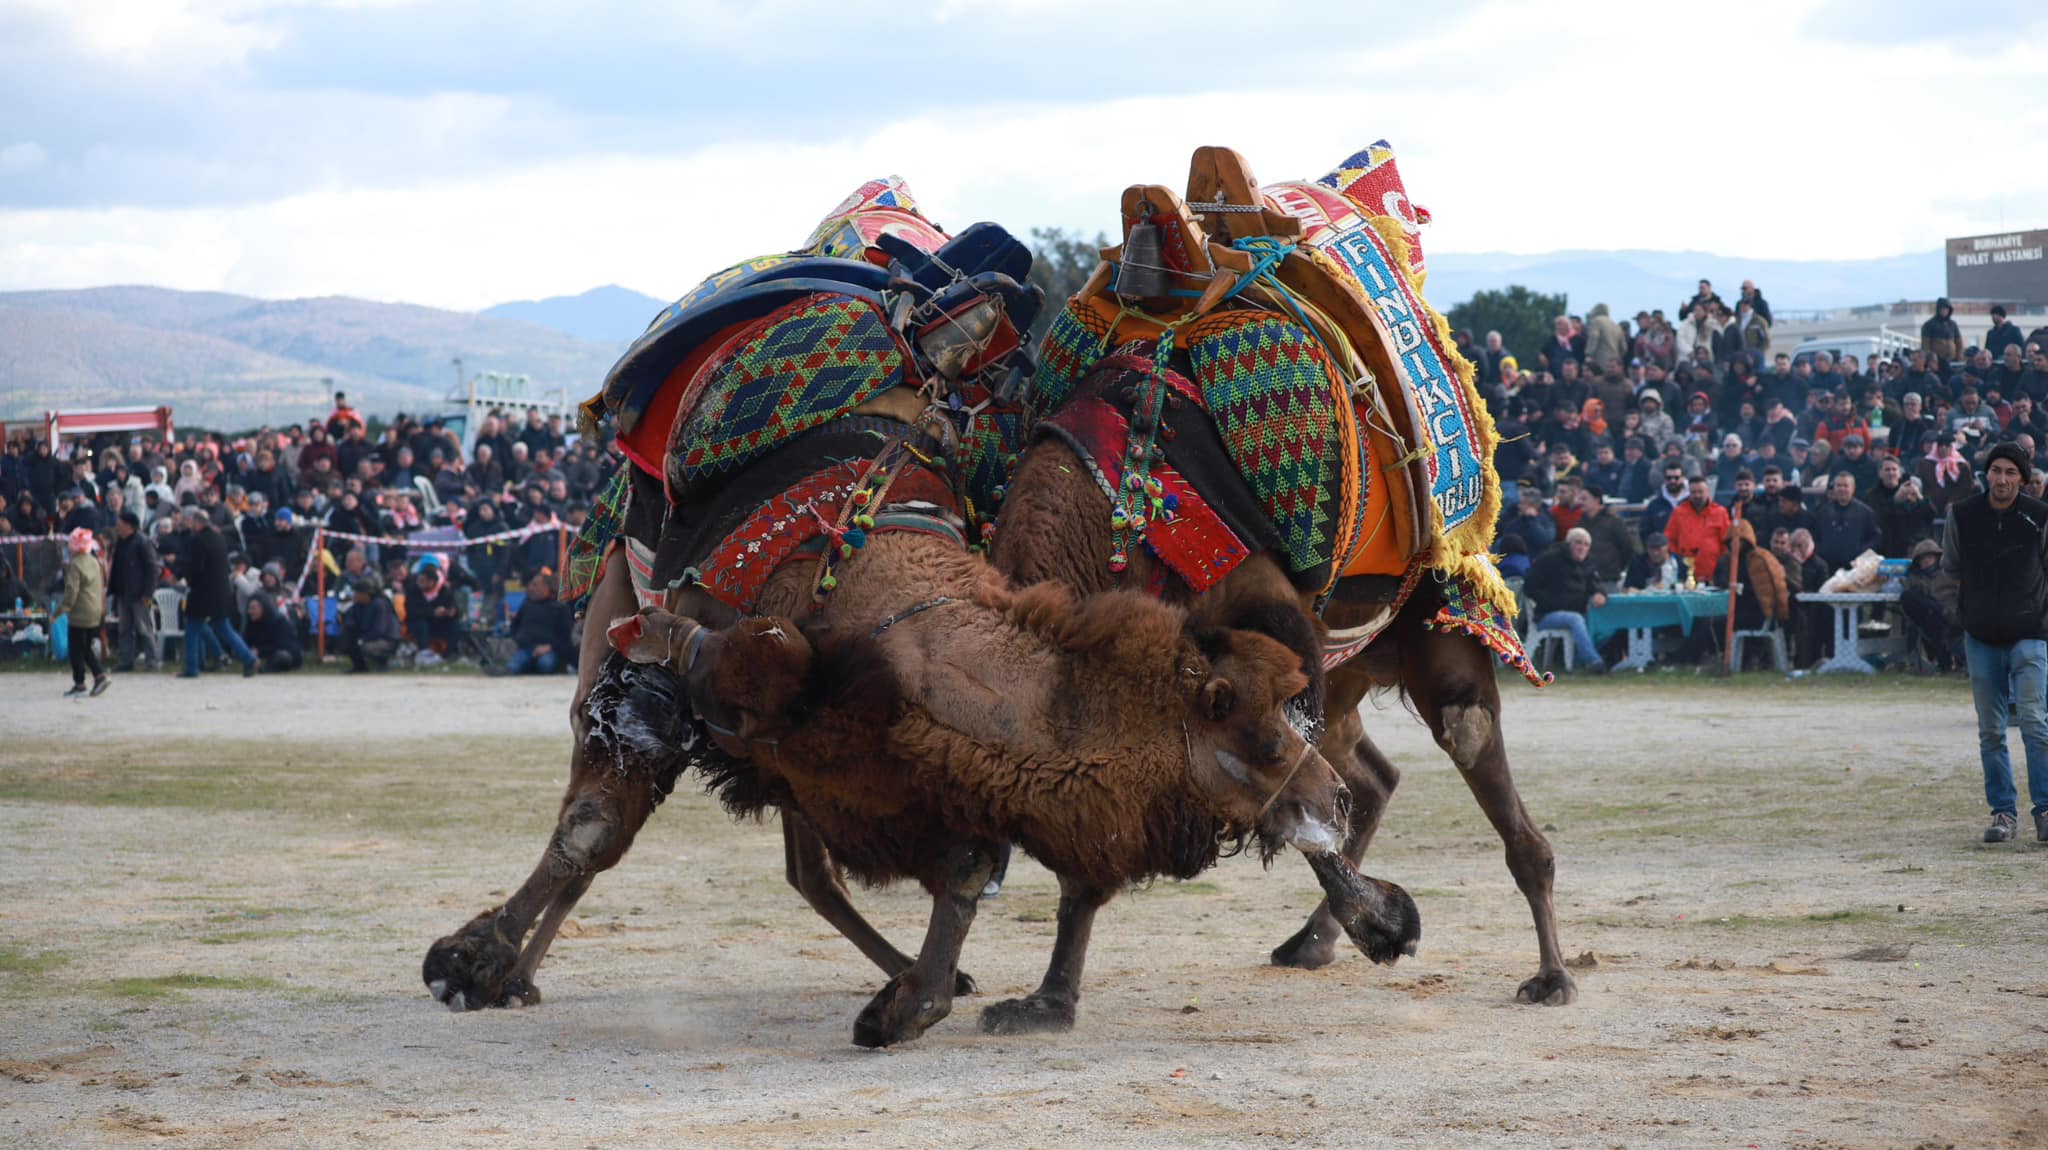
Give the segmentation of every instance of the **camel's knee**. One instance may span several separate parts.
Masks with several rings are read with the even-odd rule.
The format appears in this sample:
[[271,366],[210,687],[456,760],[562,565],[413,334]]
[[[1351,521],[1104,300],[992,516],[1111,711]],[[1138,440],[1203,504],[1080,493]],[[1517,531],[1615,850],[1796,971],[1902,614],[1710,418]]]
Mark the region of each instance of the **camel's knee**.
[[580,874],[610,867],[624,852],[628,837],[615,808],[599,796],[583,796],[567,804],[560,818],[550,849],[550,856]]
[[1555,865],[1553,849],[1541,833],[1530,827],[1509,838],[1506,844],[1507,865],[1513,878],[1524,892],[1549,889],[1553,882]]
[[1448,705],[1442,708],[1435,736],[1439,745],[1461,770],[1470,770],[1477,765],[1495,736],[1496,722],[1493,713],[1480,703]]

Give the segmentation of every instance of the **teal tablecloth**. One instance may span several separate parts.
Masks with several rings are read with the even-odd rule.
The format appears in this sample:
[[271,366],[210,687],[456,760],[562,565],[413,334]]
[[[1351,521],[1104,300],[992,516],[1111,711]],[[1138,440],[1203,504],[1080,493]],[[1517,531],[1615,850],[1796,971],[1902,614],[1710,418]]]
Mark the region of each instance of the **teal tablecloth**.
[[1592,609],[1588,618],[1589,629],[1596,644],[1615,633],[1637,628],[1679,627],[1688,636],[1696,619],[1726,617],[1728,597],[1725,589],[1702,589],[1693,591],[1647,592],[1611,595],[1603,606]]

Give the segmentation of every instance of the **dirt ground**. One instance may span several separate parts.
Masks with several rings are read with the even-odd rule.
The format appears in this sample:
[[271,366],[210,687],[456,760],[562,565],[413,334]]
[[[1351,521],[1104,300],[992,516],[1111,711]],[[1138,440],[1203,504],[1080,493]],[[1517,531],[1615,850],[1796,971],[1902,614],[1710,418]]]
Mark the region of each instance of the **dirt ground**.
[[[2048,1145],[2048,847],[1978,844],[1983,806],[1966,688],[1956,681],[1707,682],[1688,676],[1506,687],[1508,741],[1524,797],[1555,843],[1565,947],[1581,958],[1579,1002],[1563,1009],[1514,1005],[1513,990],[1536,967],[1533,933],[1494,836],[1421,726],[1389,699],[1369,727],[1408,773],[1365,869],[1408,886],[1425,918],[1420,954],[1384,969],[1353,953],[1321,972],[1278,971],[1264,957],[1312,908],[1318,889],[1299,859],[1229,860],[1199,880],[1120,896],[1099,919],[1079,1026],[1067,1036],[987,1039],[974,1026],[981,1003],[1032,987],[1052,942],[1053,881],[1021,859],[969,938],[965,962],[985,990],[918,1043],[879,1053],[851,1046],[851,1021],[880,978],[784,885],[776,828],[728,823],[701,794],[678,793],[619,870],[600,878],[541,971],[542,1007],[453,1016],[430,1001],[417,972],[427,944],[515,885],[538,858],[565,773],[567,679],[500,681],[453,675],[122,681],[100,701],[64,702],[53,674],[0,679],[0,1144],[12,1146],[978,1146],[1879,1147]],[[857,894],[857,901],[899,943],[915,945],[926,908],[914,890]]]

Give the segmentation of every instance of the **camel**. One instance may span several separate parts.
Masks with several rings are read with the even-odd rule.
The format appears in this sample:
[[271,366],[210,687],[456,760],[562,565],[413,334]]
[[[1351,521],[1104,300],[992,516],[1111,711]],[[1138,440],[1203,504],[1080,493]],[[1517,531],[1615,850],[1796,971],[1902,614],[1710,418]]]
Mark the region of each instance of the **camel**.
[[961,985],[957,959],[999,843],[1016,842],[1060,875],[1062,937],[1039,995],[985,1010],[983,1029],[1007,1033],[1017,1018],[1057,1011],[1071,1026],[1092,913],[1123,885],[1158,875],[1189,876],[1213,862],[1225,842],[1255,836],[1268,856],[1284,841],[1315,855],[1345,927],[1378,962],[1412,952],[1420,930],[1411,899],[1396,886],[1360,876],[1338,860],[1349,797],[1327,762],[1288,724],[1283,706],[1306,685],[1297,656],[1261,633],[1188,627],[1186,612],[1125,592],[1076,601],[1063,587],[1010,589],[985,561],[931,535],[879,536],[851,562],[822,614],[801,627],[788,617],[810,597],[808,565],[789,565],[768,581],[761,607],[787,616],[747,617],[717,629],[650,606],[611,629],[619,649],[598,677],[559,824],[541,863],[517,894],[430,949],[422,974],[437,996],[462,1009],[509,997],[538,1000],[530,978],[556,926],[596,873],[616,863],[684,763],[675,750],[702,727],[698,758],[726,806],[740,816],[774,806],[826,847],[838,865],[868,881],[916,879],[934,898],[930,927],[917,957],[889,979],[855,1021],[855,1043],[874,1047],[911,1040],[948,1015]]
[[[1401,774],[1367,736],[1358,709],[1367,693],[1395,687],[1410,702],[1454,764],[1505,844],[1507,864],[1535,919],[1540,969],[1517,988],[1519,1002],[1556,1005],[1572,1002],[1577,988],[1563,961],[1553,896],[1554,853],[1515,791],[1500,726],[1500,700],[1493,655],[1475,639],[1426,627],[1439,605],[1433,582],[1424,578],[1376,641],[1306,691],[1313,715],[1329,717],[1318,744],[1355,796],[1350,831],[1341,853],[1354,866],[1363,858]],[[1271,635],[1315,666],[1321,648],[1312,595],[1297,588],[1272,550],[1257,552],[1200,596],[1142,549],[1128,556],[1125,571],[1112,571],[1111,503],[1066,443],[1047,439],[1026,450],[1008,485],[990,558],[1015,583],[1058,581],[1087,596],[1123,587],[1160,587],[1164,600],[1185,607],[1195,625],[1249,627]],[[1299,930],[1270,953],[1273,964],[1314,970],[1335,960],[1340,926],[1326,901]],[[1328,629],[1344,629],[1366,624],[1392,589],[1381,579],[1341,581],[1321,619]],[[1121,386],[1126,371],[1098,366],[1074,389],[1077,396]]]

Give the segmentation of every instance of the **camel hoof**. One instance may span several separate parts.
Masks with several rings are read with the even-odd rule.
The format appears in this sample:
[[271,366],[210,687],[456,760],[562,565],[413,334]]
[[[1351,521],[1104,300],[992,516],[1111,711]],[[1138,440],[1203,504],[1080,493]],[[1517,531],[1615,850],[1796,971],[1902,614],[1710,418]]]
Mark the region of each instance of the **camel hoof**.
[[518,960],[518,949],[497,935],[493,927],[488,922],[468,927],[460,933],[442,938],[432,945],[423,963],[422,978],[435,1000],[458,1012],[481,1009],[497,1003],[504,994],[507,981]]
[[983,1033],[993,1035],[1016,1035],[1066,1032],[1074,1027],[1076,1006],[1070,1001],[1034,995],[1023,998],[1002,1001],[990,1005],[981,1012],[979,1024]]
[[978,984],[967,972],[961,970],[956,972],[954,984],[954,993],[956,997],[975,995],[979,994]]
[[1559,970],[1551,972],[1544,972],[1524,982],[1517,991],[1516,999],[1518,1003],[1557,1006],[1571,1004],[1576,998],[1576,983],[1566,971]]
[[861,1012],[855,1022],[853,1040],[856,1045],[866,1048],[884,1047],[914,1040],[950,1013],[951,1000],[949,995],[944,1001],[918,993],[910,970],[891,978]]
[[1332,963],[1337,955],[1335,925],[1324,926],[1319,915],[1271,952],[1270,959],[1272,965],[1307,970],[1319,969]]
[[495,1008],[512,1009],[539,1006],[542,1000],[541,994],[528,978],[514,976],[506,981],[497,999],[490,1004]]

